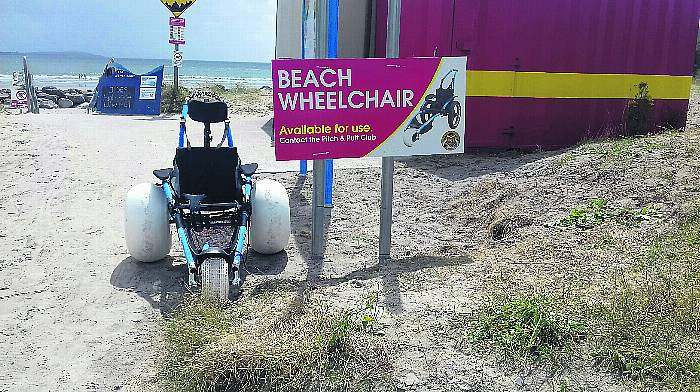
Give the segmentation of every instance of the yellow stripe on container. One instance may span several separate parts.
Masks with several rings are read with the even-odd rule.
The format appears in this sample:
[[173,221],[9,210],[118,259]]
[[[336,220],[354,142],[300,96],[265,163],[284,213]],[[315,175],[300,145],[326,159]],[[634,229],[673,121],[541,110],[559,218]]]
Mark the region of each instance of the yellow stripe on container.
[[499,71],[467,71],[467,96],[478,97],[554,98],[582,98],[586,99],[621,98],[625,99],[634,98],[639,91],[639,83],[646,83],[649,87],[649,94],[654,99],[685,100],[689,99],[692,80],[691,76],[645,75],[635,74],[594,74]]

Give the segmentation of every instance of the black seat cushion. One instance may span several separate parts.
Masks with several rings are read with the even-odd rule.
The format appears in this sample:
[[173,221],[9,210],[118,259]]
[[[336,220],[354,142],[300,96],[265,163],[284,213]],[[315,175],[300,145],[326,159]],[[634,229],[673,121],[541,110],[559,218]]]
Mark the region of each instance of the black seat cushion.
[[443,106],[454,97],[454,91],[451,89],[447,88],[443,89],[444,88],[438,88],[436,92],[436,100],[440,110]]
[[217,123],[224,122],[228,117],[227,111],[228,111],[226,103],[222,102],[204,102],[196,100],[190,100],[188,103],[188,116],[193,120],[202,123]]
[[219,203],[231,203],[235,201],[240,202],[242,198],[239,169],[239,159],[236,148],[214,148],[193,147],[189,148],[180,148],[176,150],[175,163],[178,187],[177,191],[180,196],[185,194],[196,195],[205,195],[204,204]]

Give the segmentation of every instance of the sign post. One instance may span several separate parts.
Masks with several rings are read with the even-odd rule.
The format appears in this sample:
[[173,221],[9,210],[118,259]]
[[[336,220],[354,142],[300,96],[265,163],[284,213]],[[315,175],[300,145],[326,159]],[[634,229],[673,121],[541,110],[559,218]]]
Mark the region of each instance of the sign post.
[[196,0],[161,0],[162,3],[170,10],[174,17],[171,17],[169,21],[170,35],[169,43],[175,45],[173,57],[173,92],[170,105],[172,110],[172,105],[175,99],[179,94],[179,69],[181,64],[175,65],[175,56],[179,53],[180,63],[182,60],[182,55],[179,51],[179,45],[184,45],[185,43],[184,35],[185,23],[185,19],[180,17],[188,8],[194,4]]
[[[386,259],[390,258],[391,246],[391,229],[393,221],[393,187],[394,161],[393,157],[382,157],[381,184],[380,219],[379,248],[379,259]],[[401,0],[389,0],[387,24],[387,31],[386,58],[399,58]]]
[[176,99],[179,94],[179,70],[182,60],[182,54],[179,50],[179,45],[185,45],[184,31],[186,23],[184,18],[174,17],[169,17],[170,36],[169,43],[175,45],[175,48],[173,54],[173,91],[171,103],[172,108],[172,102]]
[[23,109],[28,109],[28,98],[26,89],[23,86],[23,82],[20,81],[20,77],[18,73],[14,72],[12,76],[11,94],[10,101],[10,109],[18,109],[20,114],[23,113]]
[[[325,209],[326,167],[326,161],[322,155],[316,157],[312,157],[313,163],[312,207],[312,247],[311,257],[315,260],[322,258],[324,253],[325,231]],[[315,19],[318,23],[315,27],[316,46],[315,53],[317,58],[327,57],[328,42],[328,38],[327,34],[328,30],[328,4],[327,0],[320,0],[317,4]]]

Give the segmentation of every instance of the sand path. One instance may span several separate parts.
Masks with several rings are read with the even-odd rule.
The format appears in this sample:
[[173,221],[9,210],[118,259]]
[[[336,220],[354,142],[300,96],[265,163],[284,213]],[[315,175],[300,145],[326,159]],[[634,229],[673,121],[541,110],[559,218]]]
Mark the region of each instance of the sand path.
[[[182,267],[177,258],[153,265],[143,265],[129,260],[123,240],[122,203],[125,192],[135,183],[153,181],[150,172],[171,162],[177,137],[178,117],[162,118],[88,115],[78,110],[45,111],[40,115],[0,116],[0,176],[4,185],[0,198],[0,303],[0,360],[4,364],[0,376],[0,391],[42,391],[123,390],[143,378],[144,365],[150,361],[152,335],[162,314],[178,303],[184,288]],[[293,170],[299,163],[276,163],[269,140],[269,118],[234,118],[234,131],[241,144],[242,155],[256,158],[263,171]],[[346,161],[339,166],[376,165],[378,161]],[[199,143],[200,128],[191,123],[189,135]],[[214,127],[217,142],[219,129]]]

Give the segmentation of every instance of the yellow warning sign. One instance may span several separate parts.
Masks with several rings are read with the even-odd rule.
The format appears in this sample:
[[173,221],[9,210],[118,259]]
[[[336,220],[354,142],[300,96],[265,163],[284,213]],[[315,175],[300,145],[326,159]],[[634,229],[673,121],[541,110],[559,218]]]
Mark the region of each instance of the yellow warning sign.
[[196,0],[160,0],[172,13],[176,17],[178,17],[187,9],[193,4],[194,4]]

